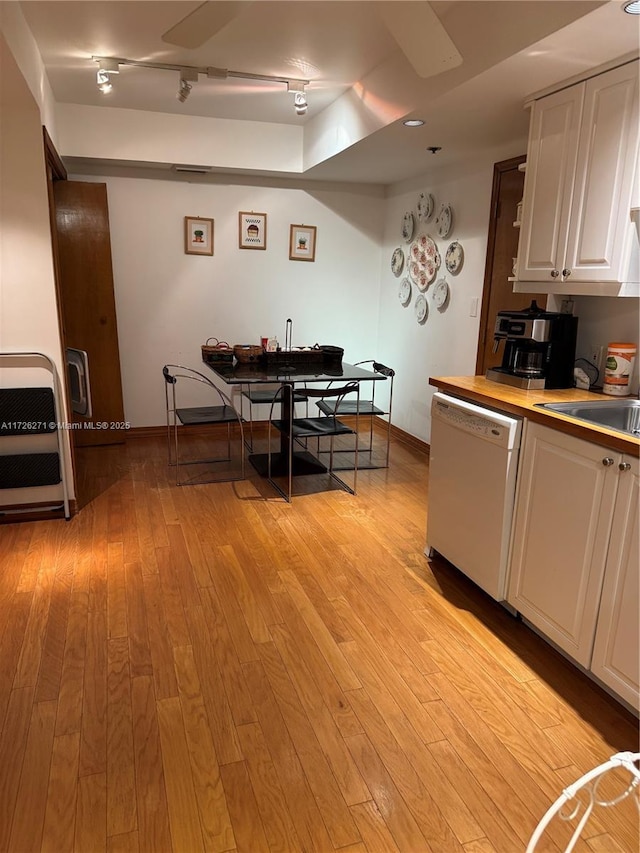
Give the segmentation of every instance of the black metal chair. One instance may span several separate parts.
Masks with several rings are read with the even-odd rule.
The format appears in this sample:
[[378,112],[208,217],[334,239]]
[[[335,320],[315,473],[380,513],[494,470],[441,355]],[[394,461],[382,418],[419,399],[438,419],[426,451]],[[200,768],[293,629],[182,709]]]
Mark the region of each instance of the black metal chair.
[[[254,447],[253,414],[253,405],[259,405],[272,404],[279,389],[263,389],[257,388],[250,384],[245,385],[247,386],[242,386],[241,394],[241,398],[245,398],[249,404],[249,438],[245,443],[249,452],[253,452]],[[307,416],[308,414],[308,399],[302,391],[294,391],[294,403],[301,402],[307,402]]]
[[[356,420],[354,429],[333,416],[294,418],[293,405],[289,406],[289,419],[273,419],[273,412],[276,404],[282,402],[283,394],[292,392],[282,386],[276,393],[271,407],[268,430],[268,458],[267,475],[270,483],[287,501],[291,502],[293,486],[294,464],[294,442],[305,448],[307,439],[312,438],[318,439],[318,447],[323,438],[330,438],[328,475],[345,490],[352,494],[356,495],[358,463],[358,412],[355,413]],[[353,468],[353,488],[335,474],[333,467],[335,436],[355,435],[355,464]],[[287,488],[286,492],[274,479],[272,473],[272,427],[287,437],[287,449],[288,457],[286,466]],[[338,407],[345,396],[355,393],[358,399],[359,387],[358,382],[351,382],[341,387],[307,388],[304,393],[309,399],[323,401],[332,398]]]
[[374,371],[387,377],[390,383],[388,388],[387,407],[383,408],[376,404],[375,397],[376,386],[380,380],[371,380],[371,399],[347,399],[331,401],[320,400],[317,404],[319,410],[326,416],[339,416],[360,415],[369,417],[369,447],[361,447],[359,452],[373,454],[373,439],[374,417],[387,417],[387,433],[385,465],[380,467],[389,467],[393,386],[395,374],[394,370],[375,360],[371,359],[355,362],[356,366],[371,364]]
[[[245,478],[244,429],[242,418],[229,399],[209,378],[195,370],[181,365],[170,364],[163,366],[163,375],[165,380],[168,456],[169,466],[176,466],[176,485],[181,485],[233,481]],[[227,455],[223,457],[215,457],[203,459],[185,459],[181,457],[179,441],[180,425],[188,426],[221,425],[227,424]],[[241,472],[239,476],[227,476],[204,479],[198,476],[185,480],[181,480],[181,469],[186,465],[231,462],[231,428],[235,423],[240,429],[240,466]],[[183,407],[178,405],[177,387],[196,382],[202,384],[214,394],[215,405]]]

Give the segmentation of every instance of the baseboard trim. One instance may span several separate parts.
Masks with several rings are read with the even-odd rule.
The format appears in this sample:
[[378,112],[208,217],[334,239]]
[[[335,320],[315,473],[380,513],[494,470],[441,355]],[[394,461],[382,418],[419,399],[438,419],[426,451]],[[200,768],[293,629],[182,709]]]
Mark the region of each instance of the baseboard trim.
[[[60,519],[65,519],[64,507],[52,508],[52,500],[47,502],[9,505],[4,506],[0,506],[0,524],[8,524],[26,521],[36,521]],[[70,519],[77,513],[76,500],[70,500],[69,507]]]
[[[392,424],[391,429],[391,435],[395,439],[419,452],[429,455],[431,446],[427,443]],[[166,438],[167,430],[166,425],[160,426],[132,427],[126,434],[126,439],[144,439],[161,437]],[[181,435],[213,435],[226,433],[226,425],[205,425],[201,426],[180,426]],[[254,435],[265,438],[267,431],[267,421],[254,421],[253,425]],[[382,436],[386,436],[388,427],[387,422],[379,418],[374,418],[374,430]],[[342,419],[345,423],[355,423],[355,418],[346,417]],[[245,423],[244,427],[246,438],[249,430],[249,424]],[[232,429],[237,431],[237,426]]]

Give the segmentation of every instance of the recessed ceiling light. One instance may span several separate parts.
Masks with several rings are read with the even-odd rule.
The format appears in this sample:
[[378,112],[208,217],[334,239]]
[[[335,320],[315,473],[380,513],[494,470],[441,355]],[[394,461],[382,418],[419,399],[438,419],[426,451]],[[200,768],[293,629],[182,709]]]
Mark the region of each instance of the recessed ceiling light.
[[403,124],[408,127],[419,127],[425,124],[424,120],[418,119],[410,119],[403,121]]
[[640,0],[632,0],[632,2],[626,3],[624,7],[624,11],[629,14],[640,15]]

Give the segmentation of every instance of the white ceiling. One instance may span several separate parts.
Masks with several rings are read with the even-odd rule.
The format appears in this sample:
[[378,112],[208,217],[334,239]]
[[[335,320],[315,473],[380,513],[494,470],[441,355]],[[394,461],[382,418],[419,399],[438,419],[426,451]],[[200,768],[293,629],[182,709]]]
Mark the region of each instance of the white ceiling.
[[[463,58],[459,66],[423,79],[417,74],[384,21],[393,12],[405,21],[405,33],[396,36],[406,49],[423,43],[426,57],[437,55],[432,45],[438,31],[425,25],[424,0],[326,0],[209,2],[200,46],[189,49],[164,42],[161,36],[201,4],[190,0],[123,0],[68,2],[28,0],[20,5],[41,53],[56,100],[62,102],[234,119],[305,125],[311,131],[316,120],[342,100],[355,99],[375,114],[368,137],[305,174],[308,178],[394,183],[425,172],[430,165],[427,145],[442,145],[438,163],[459,161],[472,152],[526,135],[527,118],[521,107],[528,94],[597,65],[638,50],[640,35],[637,20],[622,13],[622,0],[440,0],[430,5]],[[94,55],[203,67],[211,66],[260,74],[309,79],[307,115],[297,117],[285,85],[236,79],[216,80],[200,76],[185,104],[176,100],[179,73],[122,66],[112,93],[104,97],[96,88]],[[407,115],[423,117],[427,125],[416,130],[407,130],[399,120]]]

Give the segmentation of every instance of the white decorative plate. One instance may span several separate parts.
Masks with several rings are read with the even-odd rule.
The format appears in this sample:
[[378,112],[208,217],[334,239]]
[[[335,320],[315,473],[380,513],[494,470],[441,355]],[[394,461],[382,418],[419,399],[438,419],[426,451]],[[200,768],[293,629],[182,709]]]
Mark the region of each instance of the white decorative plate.
[[452,229],[453,221],[453,215],[451,206],[447,204],[443,204],[441,207],[436,220],[437,229],[439,236],[443,239],[447,238]]
[[427,318],[428,312],[428,307],[427,302],[425,296],[421,294],[417,298],[415,304],[415,312],[417,321],[421,324],[425,322]]
[[420,193],[417,204],[418,217],[421,222],[427,222],[432,217],[435,207],[435,203],[433,195],[429,193]]
[[391,269],[394,275],[398,278],[401,274],[404,266],[404,254],[401,248],[397,247],[394,251],[392,255],[391,264]]
[[398,296],[403,306],[408,305],[411,299],[412,291],[410,278],[404,277],[401,282],[398,293]]
[[415,224],[414,216],[412,212],[408,211],[404,214],[402,225],[402,236],[405,241],[409,242],[412,240],[414,232]]
[[436,283],[433,289],[432,299],[435,307],[439,309],[445,306],[448,300],[449,294],[449,286],[445,278],[440,278]]
[[448,246],[445,256],[445,265],[448,272],[455,275],[459,272],[463,264],[464,258],[464,253],[462,245],[459,242],[455,241]]

